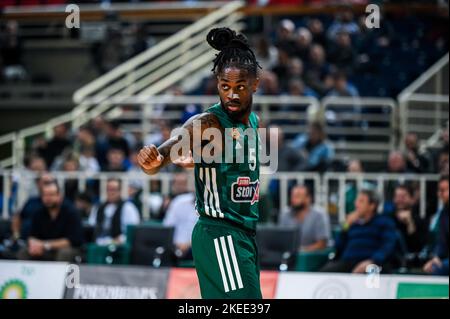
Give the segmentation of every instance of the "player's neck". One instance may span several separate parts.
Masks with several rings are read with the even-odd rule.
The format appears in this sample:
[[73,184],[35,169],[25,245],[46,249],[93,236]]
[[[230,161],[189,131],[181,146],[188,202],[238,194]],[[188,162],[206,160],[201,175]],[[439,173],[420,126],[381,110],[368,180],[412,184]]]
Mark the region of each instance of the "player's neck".
[[247,126],[251,125],[250,124],[250,120],[249,120],[251,112],[251,108],[248,109],[248,110],[238,121],[243,124]]

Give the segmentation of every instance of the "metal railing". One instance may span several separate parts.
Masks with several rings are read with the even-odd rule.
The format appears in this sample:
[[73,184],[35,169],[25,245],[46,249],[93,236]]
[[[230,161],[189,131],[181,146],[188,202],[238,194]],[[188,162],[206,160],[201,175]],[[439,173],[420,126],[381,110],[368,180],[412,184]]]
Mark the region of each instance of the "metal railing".
[[398,97],[399,109],[401,116],[399,120],[401,134],[402,140],[408,132],[416,132],[423,143],[437,131],[442,128],[449,119],[449,93],[448,89],[449,59],[448,53],[432,66],[410,85],[401,92]]
[[0,137],[0,145],[6,145],[10,144],[10,154],[12,154],[5,159],[1,160],[0,161],[0,169],[4,169],[10,167],[12,167],[16,161],[17,157],[16,151],[15,144],[17,141],[17,134],[15,133],[9,133]]
[[38,109],[43,107],[46,108],[61,108],[62,105],[72,105],[72,95],[76,88],[72,86],[50,85],[36,85],[26,84],[24,85],[4,85],[0,86],[0,109],[4,108],[17,110],[19,108]]
[[[397,133],[396,116],[396,104],[395,100],[387,98],[360,98],[330,97],[322,100],[321,104],[325,115],[325,120],[328,137],[334,141],[334,146],[336,150],[336,158],[343,160],[351,158],[356,158],[366,162],[378,162],[386,160],[388,152],[395,148],[397,144],[396,131]],[[345,141],[339,141],[340,137],[345,137]]]
[[[274,123],[281,127],[289,139],[298,134],[306,132],[306,125],[310,117],[317,118],[317,114],[325,114],[334,111],[334,120],[325,120],[327,133],[333,138],[331,142],[337,151],[337,158],[341,160],[351,158],[359,159],[364,162],[381,162],[385,160],[390,150],[396,148],[395,135],[396,130],[395,111],[396,105],[394,100],[381,98],[365,98],[351,99],[339,97],[325,98],[322,102],[312,97],[284,96],[265,96],[255,95],[253,103],[253,108],[263,121]],[[144,136],[154,131],[151,120],[158,119],[164,119],[179,122],[186,106],[190,104],[200,105],[204,109],[213,104],[220,102],[218,96],[188,96],[151,95],[147,96],[122,96],[110,98],[109,103],[112,107],[111,111],[104,113],[107,119],[118,118],[133,123],[124,125],[125,130],[131,132],[140,132]],[[27,138],[38,135],[43,134],[41,125],[37,125],[18,132],[15,144],[15,161],[8,161],[15,164],[22,163],[26,152],[25,143]],[[51,134],[51,128],[62,123],[70,123],[72,114],[65,114],[46,122],[47,136]],[[101,96],[86,99],[87,103],[95,104],[102,100]],[[339,140],[339,136],[344,137],[345,141]],[[121,107],[126,105],[126,110]],[[314,115],[310,110],[315,110]],[[356,107],[359,111],[355,112]]]
[[[253,102],[253,109],[260,117],[262,121],[279,125],[287,136],[291,138],[307,131],[308,119],[312,118],[316,119],[330,112],[334,112],[334,120],[325,120],[327,134],[331,139],[331,144],[337,149],[337,159],[346,160],[350,158],[359,159],[364,162],[381,162],[386,160],[389,152],[396,147],[396,134],[397,128],[395,118],[396,103],[393,99],[379,98],[363,98],[353,99],[342,97],[329,97],[320,101],[312,97],[286,96],[265,96],[255,95]],[[110,100],[112,104],[126,105],[126,110],[119,111],[116,107],[113,112],[108,113],[109,118],[118,118],[135,123],[123,125],[127,131],[140,132],[145,136],[152,131],[151,119],[161,119],[176,122],[180,121],[185,106],[192,104],[199,105],[204,109],[220,101],[218,96],[149,96],[144,99],[140,97],[132,97],[125,100]],[[339,141],[338,136],[343,137],[346,141]],[[315,110],[319,115],[315,114],[310,110]],[[354,112],[356,107],[359,112]]]
[[[355,183],[357,190],[367,188],[367,183],[370,183],[372,189],[382,196],[381,197],[380,209],[382,208],[385,201],[387,184],[385,183],[393,182],[401,184],[408,182],[415,182],[419,184],[420,202],[420,215],[422,218],[426,216],[427,192],[427,182],[437,182],[439,179],[439,175],[435,174],[402,174],[370,173],[359,174],[351,173],[326,173],[323,177],[323,184],[322,184],[324,196],[327,196],[322,203],[329,203],[336,205],[338,217],[338,221],[341,223],[345,221],[346,213],[346,189],[349,182]],[[330,196],[337,196],[336,199],[330,201]],[[330,184],[335,183],[334,187]]]
[[[342,173],[326,173],[322,175],[317,173],[290,172],[270,174],[264,174],[263,167],[260,179],[261,185],[260,189],[261,195],[270,196],[271,200],[277,196],[279,206],[274,208],[281,212],[287,209],[289,205],[289,191],[294,184],[307,185],[313,191],[314,203],[328,213],[338,217],[331,220],[335,223],[343,223],[347,214],[346,200],[347,186],[351,183],[355,186],[357,191],[367,187],[365,183],[370,183],[372,189],[376,190],[381,196],[382,201],[381,208],[386,197],[387,183],[392,182],[398,183],[413,182],[418,183],[420,198],[420,214],[423,218],[426,214],[427,201],[434,199],[427,198],[429,183],[439,181],[439,175],[367,173],[360,174]],[[160,181],[161,185],[158,191],[164,196],[169,196],[171,184],[175,174],[171,173],[160,173],[156,175],[150,176],[138,171],[121,173],[52,172],[61,187],[62,192],[65,193],[65,180],[76,180],[79,192],[84,192],[89,182],[98,181],[98,188],[99,200],[104,201],[106,197],[106,181],[111,178],[116,178],[122,180],[122,198],[128,198],[128,190],[131,183],[137,181],[142,188],[143,193],[142,208],[144,221],[150,219],[149,204],[145,196],[154,190],[151,186],[151,181]],[[11,200],[13,183],[17,192],[14,195],[15,209],[22,207],[28,197],[26,191],[35,180],[37,175],[21,170],[7,171],[0,172],[3,182],[3,198],[2,217],[7,220],[11,214],[9,205]],[[278,181],[277,194],[272,193],[273,189],[268,187],[272,181]],[[190,190],[193,190],[193,174],[190,170],[188,174]]]

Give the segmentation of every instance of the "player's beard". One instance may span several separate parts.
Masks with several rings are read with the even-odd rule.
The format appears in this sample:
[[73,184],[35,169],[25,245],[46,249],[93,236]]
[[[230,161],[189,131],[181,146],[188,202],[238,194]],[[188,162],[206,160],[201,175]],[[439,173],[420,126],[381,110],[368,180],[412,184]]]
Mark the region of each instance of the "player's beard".
[[240,104],[240,108],[241,107],[239,111],[230,111],[225,103],[222,100],[221,103],[222,109],[225,111],[232,120],[237,122],[242,120],[251,110],[252,102],[252,98],[250,98],[250,100],[247,105]]

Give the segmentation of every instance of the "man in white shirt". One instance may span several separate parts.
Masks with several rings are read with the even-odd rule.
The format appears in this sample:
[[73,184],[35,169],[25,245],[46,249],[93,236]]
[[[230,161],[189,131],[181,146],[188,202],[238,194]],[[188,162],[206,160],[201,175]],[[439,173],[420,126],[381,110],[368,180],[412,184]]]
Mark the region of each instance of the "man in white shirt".
[[174,240],[174,244],[178,250],[182,253],[181,257],[188,257],[191,246],[191,238],[193,229],[198,219],[198,216],[195,209],[195,194],[191,192],[187,193],[183,193],[176,196],[169,204],[168,209],[164,218],[163,223],[166,226],[171,226],[175,227]]
[[121,184],[119,179],[111,179],[107,181],[107,198],[106,202],[100,204],[98,207],[94,208],[89,217],[89,224],[95,227],[94,236],[97,244],[102,245],[114,243],[119,244],[124,243],[126,239],[126,229],[128,225],[136,225],[140,223],[140,218],[138,210],[134,204],[128,201],[121,200]]

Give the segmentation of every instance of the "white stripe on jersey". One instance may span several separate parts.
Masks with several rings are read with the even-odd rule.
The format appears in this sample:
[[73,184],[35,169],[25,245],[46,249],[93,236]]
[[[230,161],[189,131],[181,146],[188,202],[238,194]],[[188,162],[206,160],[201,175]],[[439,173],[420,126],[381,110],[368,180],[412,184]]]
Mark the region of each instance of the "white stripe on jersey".
[[[203,184],[204,188],[204,193],[203,195],[204,199],[205,213],[209,216],[215,217],[224,218],[224,214],[221,212],[219,196],[217,184],[217,176],[215,168],[210,168],[200,167],[199,172],[199,177]],[[212,190],[210,189],[212,185]]]
[[[205,186],[204,191],[204,200],[205,212],[209,217],[210,215],[210,211],[207,198],[208,196],[207,190]],[[205,181],[204,176],[205,170],[202,166],[200,169],[199,175],[200,179],[203,183],[205,185]]]
[[219,195],[218,190],[217,183],[216,168],[212,168],[212,180],[213,190],[215,201],[215,206],[220,218],[224,218],[224,214],[221,212],[220,205]]
[[213,199],[213,194],[210,188],[211,182],[210,173],[210,169],[208,168],[206,168],[206,172],[205,187],[207,190],[209,194],[208,198],[209,198],[208,204],[211,209],[212,213],[212,217],[217,217],[217,212],[214,206]]

